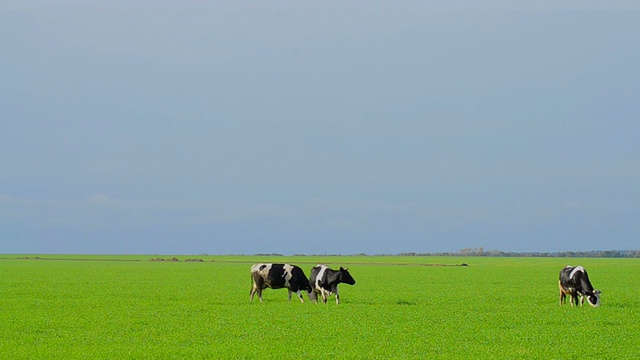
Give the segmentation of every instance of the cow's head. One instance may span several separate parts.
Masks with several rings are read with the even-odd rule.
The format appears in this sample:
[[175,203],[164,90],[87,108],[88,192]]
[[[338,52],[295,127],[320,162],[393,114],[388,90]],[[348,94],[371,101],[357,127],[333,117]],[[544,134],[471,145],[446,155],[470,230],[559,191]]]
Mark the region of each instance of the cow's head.
[[307,291],[307,295],[310,301],[315,302],[317,302],[317,295],[314,291],[308,290]]
[[600,301],[600,297],[601,291],[597,290],[594,290],[592,294],[588,295],[587,296],[587,301],[591,306],[596,307],[600,306],[601,302]]
[[345,283],[350,285],[354,285],[356,282],[354,278],[352,277],[347,268],[340,267],[340,282]]

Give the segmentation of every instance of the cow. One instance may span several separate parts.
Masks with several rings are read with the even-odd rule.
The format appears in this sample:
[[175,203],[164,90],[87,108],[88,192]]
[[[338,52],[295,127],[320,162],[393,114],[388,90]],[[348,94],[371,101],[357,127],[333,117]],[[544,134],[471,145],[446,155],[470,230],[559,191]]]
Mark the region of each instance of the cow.
[[561,305],[566,302],[566,297],[568,294],[570,298],[571,306],[583,305],[585,297],[590,306],[596,307],[600,306],[600,291],[594,289],[588,277],[586,270],[581,266],[574,267],[570,265],[568,265],[560,271],[559,278],[559,289],[560,293],[559,304]]
[[336,299],[336,304],[339,304],[340,300],[338,289],[338,284],[343,283],[354,285],[356,281],[353,278],[347,269],[342,267],[338,270],[333,270],[324,265],[319,264],[312,268],[310,274],[310,286],[313,292],[308,295],[311,301],[318,302],[317,295],[320,294],[325,304],[327,303],[327,299],[331,294],[335,293]]
[[254,296],[257,292],[260,302],[263,302],[262,291],[266,288],[279,289],[284,288],[288,288],[288,298],[291,302],[292,293],[296,292],[301,302],[305,302],[300,291],[303,290],[310,294],[311,292],[309,281],[301,268],[297,266],[288,264],[265,264],[261,263],[252,265],[251,270],[252,287],[250,293],[250,301],[253,301]]

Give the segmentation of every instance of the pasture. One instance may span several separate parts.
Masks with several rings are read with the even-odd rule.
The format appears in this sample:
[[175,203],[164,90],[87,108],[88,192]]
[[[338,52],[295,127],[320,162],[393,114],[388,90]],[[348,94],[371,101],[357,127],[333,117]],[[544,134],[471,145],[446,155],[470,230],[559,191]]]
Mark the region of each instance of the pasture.
[[[244,256],[178,256],[179,262],[150,261],[154,256],[39,256],[58,260],[16,259],[24,255],[0,255],[0,359],[186,359],[325,358],[336,359],[442,358],[540,359],[579,358],[612,359],[636,358],[640,352],[640,290],[640,259],[622,259],[435,257],[266,257]],[[301,303],[295,298],[288,303],[286,290],[264,290],[264,302],[249,302],[250,279],[249,266],[257,262],[287,262],[301,266],[308,277],[310,268],[320,262],[332,267],[347,266],[357,282],[354,286],[340,285],[341,304],[337,305],[332,297],[328,304]],[[577,308],[558,305],[558,271],[567,264],[585,266],[595,288],[602,290],[602,306]],[[200,258],[205,262],[184,262],[189,258]],[[463,264],[470,266],[434,266]]]

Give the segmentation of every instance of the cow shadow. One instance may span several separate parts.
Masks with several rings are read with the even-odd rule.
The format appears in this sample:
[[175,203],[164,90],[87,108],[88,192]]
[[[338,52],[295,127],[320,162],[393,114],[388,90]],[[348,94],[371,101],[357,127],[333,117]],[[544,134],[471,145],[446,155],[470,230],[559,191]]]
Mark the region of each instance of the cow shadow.
[[395,303],[396,305],[407,306],[417,305],[417,302],[415,301],[411,301],[399,299]]

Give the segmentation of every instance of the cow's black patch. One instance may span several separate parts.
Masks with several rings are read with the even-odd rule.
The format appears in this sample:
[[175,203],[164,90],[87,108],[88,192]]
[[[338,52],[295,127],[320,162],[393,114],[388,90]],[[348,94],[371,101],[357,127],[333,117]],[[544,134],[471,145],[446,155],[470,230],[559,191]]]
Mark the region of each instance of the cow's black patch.
[[285,275],[284,264],[272,264],[272,265],[268,273],[266,281],[269,287],[276,289],[285,287]]
[[302,269],[296,266],[293,266],[291,273],[292,276],[289,282],[290,284],[290,289],[295,292],[302,290],[309,292],[312,290],[309,284],[309,281],[304,273]]

